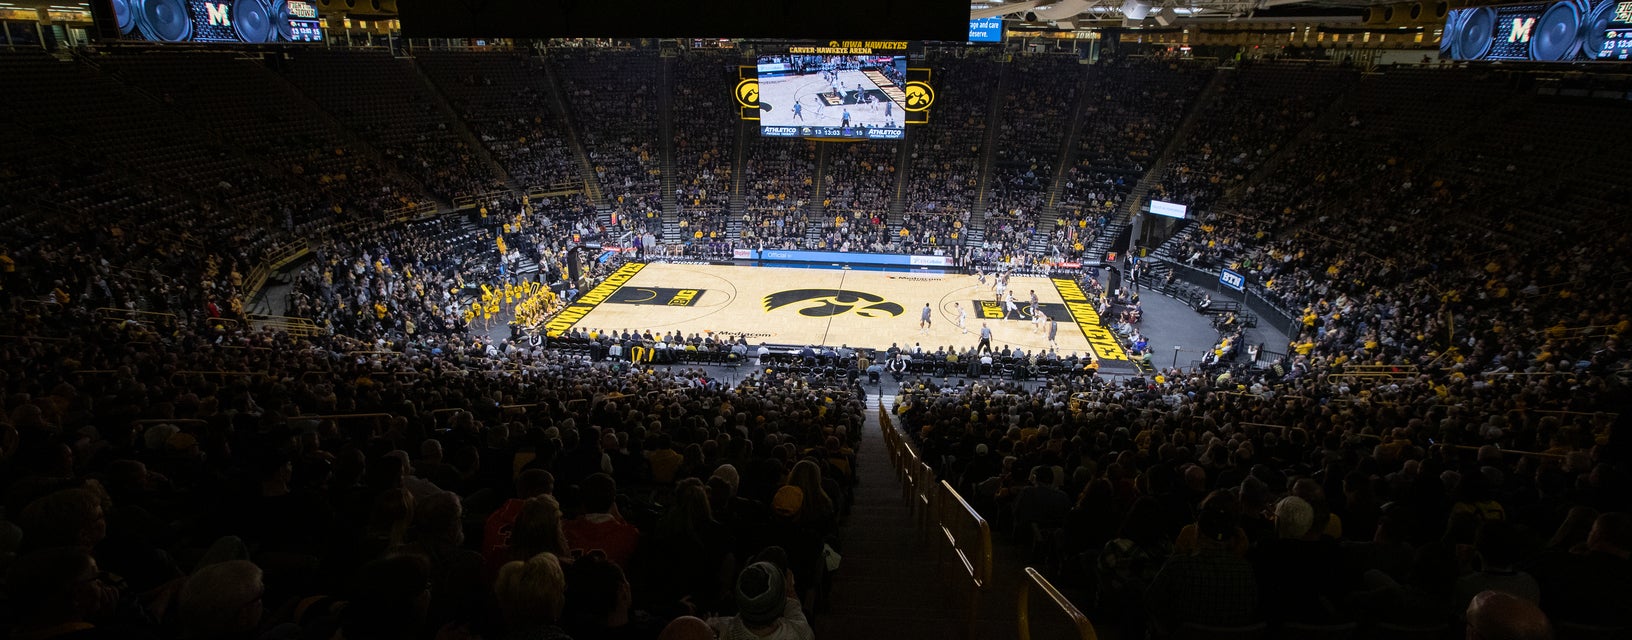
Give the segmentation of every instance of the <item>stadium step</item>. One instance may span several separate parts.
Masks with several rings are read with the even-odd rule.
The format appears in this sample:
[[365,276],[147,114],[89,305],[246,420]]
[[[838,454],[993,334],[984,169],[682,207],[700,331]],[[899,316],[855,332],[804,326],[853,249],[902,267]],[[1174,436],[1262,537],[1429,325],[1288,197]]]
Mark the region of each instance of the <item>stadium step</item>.
[[592,204],[603,205],[606,199],[594,166],[576,132],[577,127],[568,105],[555,63],[547,62],[543,65],[556,109],[562,119],[564,133],[569,147],[573,150],[579,161],[580,172],[585,185],[584,195]]
[[426,96],[449,126],[449,130],[462,141],[475,157],[495,175],[501,178],[506,186],[515,194],[525,191],[492,155],[486,147],[458,115],[441,90],[413,58],[403,58],[398,61],[412,69],[414,78],[418,81]]
[[1007,59],[1002,59],[998,65],[998,83],[991,96],[987,110],[985,138],[982,144],[982,156],[976,190],[976,200],[970,222],[972,232],[976,226],[983,229],[985,224],[984,212],[990,189],[989,185],[996,158],[996,143],[1003,102],[1002,98],[1007,90],[1009,73],[1009,66]]
[[1128,197],[1124,199],[1110,225],[1087,252],[1086,260],[1102,260],[1113,244],[1141,209],[1153,187],[1161,183],[1171,158],[1179,152],[1189,140],[1201,113],[1210,108],[1223,85],[1226,71],[1216,69],[1210,81],[1191,103],[1188,112],[1175,130],[1160,154],[1154,160]]
[[1068,171],[1073,167],[1077,148],[1077,139],[1082,128],[1083,113],[1089,101],[1088,81],[1086,73],[1078,73],[1077,87],[1069,121],[1069,129],[1062,141],[1055,172],[1044,207],[1038,214],[1037,228],[1029,248],[1034,254],[1045,255],[1049,254],[1049,241],[1058,224],[1060,204]]

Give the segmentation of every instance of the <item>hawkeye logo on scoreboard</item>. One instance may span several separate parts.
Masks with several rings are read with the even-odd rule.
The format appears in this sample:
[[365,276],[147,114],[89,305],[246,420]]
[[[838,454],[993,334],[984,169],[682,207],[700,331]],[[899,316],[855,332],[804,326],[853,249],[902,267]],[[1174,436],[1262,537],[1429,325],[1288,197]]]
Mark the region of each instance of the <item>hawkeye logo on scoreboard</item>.
[[1083,333],[1098,358],[1121,361],[1130,360],[1110,330],[1102,326],[1099,315],[1092,303],[1075,280],[1062,278],[1050,279],[1064,302],[1065,309],[1073,321]]
[[810,301],[817,303],[798,310],[799,314],[809,317],[822,318],[837,316],[854,310],[859,316],[871,318],[900,316],[905,309],[897,303],[886,301],[883,297],[866,292],[838,289],[797,289],[777,292],[764,296],[763,303],[767,312],[802,302]]
[[619,289],[606,299],[605,303],[612,304],[649,305],[658,306],[685,307],[694,306],[706,290],[700,289],[687,289],[656,287],[628,287]]
[[904,93],[905,99],[903,109],[910,112],[919,112],[924,111],[931,107],[935,99],[935,93],[928,83],[920,81],[909,81],[905,87]]
[[736,100],[740,106],[746,109],[759,109],[761,106],[759,99],[759,84],[757,78],[746,78],[739,81],[735,89]]
[[562,335],[599,305],[606,302],[644,267],[645,263],[628,263],[619,268],[599,284],[578,298],[545,324],[545,334],[550,337],[558,337]]

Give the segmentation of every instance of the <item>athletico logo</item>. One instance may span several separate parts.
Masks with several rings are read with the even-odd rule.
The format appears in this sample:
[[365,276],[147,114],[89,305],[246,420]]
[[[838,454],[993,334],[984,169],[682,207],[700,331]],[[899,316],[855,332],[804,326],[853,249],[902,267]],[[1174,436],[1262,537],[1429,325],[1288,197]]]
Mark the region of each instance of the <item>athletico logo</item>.
[[801,315],[820,318],[838,316],[854,310],[858,315],[871,318],[902,315],[904,307],[874,294],[842,289],[798,289],[773,293],[764,297],[763,303],[767,312],[801,302],[810,301],[818,303],[798,310]]

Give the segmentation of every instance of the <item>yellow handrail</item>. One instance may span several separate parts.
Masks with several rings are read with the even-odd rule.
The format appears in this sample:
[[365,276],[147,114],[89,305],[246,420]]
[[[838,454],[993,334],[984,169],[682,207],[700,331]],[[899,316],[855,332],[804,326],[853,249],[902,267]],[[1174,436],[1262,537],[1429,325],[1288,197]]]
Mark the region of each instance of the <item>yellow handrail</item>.
[[1029,596],[1034,587],[1039,590],[1053,602],[1054,606],[1071,620],[1076,629],[1079,640],[1097,640],[1097,633],[1089,620],[1037,570],[1031,567],[1026,567],[1023,572],[1028,579],[1019,589],[1017,610],[1018,630],[1018,640],[1030,640]]

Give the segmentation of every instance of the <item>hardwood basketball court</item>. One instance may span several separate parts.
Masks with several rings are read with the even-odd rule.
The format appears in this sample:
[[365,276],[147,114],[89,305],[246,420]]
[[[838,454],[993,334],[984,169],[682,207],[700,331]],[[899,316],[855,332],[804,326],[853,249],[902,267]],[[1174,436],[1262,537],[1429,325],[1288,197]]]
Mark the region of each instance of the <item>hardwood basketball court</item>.
[[[746,337],[750,344],[823,345],[886,349],[890,344],[967,347],[977,345],[982,321],[991,327],[996,350],[1008,346],[1034,352],[1048,349],[1047,321],[1034,325],[1026,314],[1030,290],[1036,290],[1042,312],[1058,321],[1058,350],[1061,355],[1094,353],[1107,366],[1128,358],[1101,326],[1088,300],[1072,280],[1014,276],[1010,282],[1019,311],[1004,320],[990,279],[982,286],[974,276],[920,272],[890,272],[805,268],[630,263],[582,296],[545,326],[552,336],[572,328],[692,333]],[[918,328],[924,304],[930,305],[933,327],[926,332]],[[967,311],[966,335],[957,327],[957,304]]]

